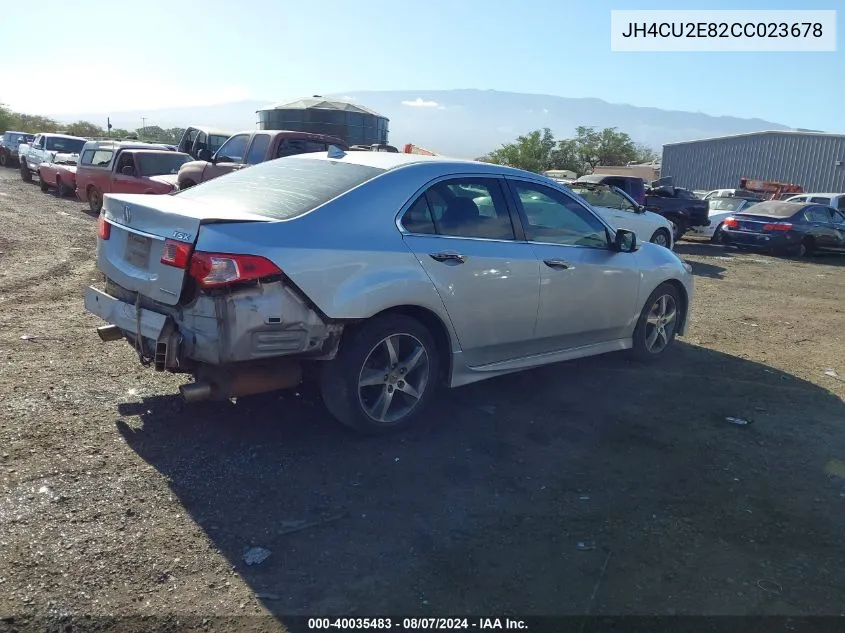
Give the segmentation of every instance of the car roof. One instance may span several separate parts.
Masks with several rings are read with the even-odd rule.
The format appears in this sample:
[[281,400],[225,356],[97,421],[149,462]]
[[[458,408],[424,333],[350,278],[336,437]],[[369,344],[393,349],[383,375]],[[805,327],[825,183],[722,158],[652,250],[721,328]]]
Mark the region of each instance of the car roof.
[[94,140],[92,141],[87,141],[83,149],[148,149],[165,150],[169,147],[164,144],[148,143],[137,141],[122,141],[100,140]]
[[207,134],[220,135],[230,136],[233,134],[229,131],[210,127],[193,125],[188,127],[187,129],[194,129],[203,132]]
[[834,197],[845,196],[845,193],[818,193],[812,192],[814,193],[810,193],[804,192],[806,193],[795,194],[795,197]]
[[189,158],[193,159],[189,154],[182,152],[175,151],[164,148],[137,148],[132,147],[128,148],[121,148],[124,149],[128,149],[132,150],[133,154],[157,154],[178,155],[185,156]]
[[747,212],[744,211],[736,215],[741,215],[745,214],[749,215],[784,218],[790,217],[806,208],[820,205],[816,203],[779,201],[773,200],[767,200],[756,204],[749,208]]
[[41,133],[42,136],[67,139],[88,141],[89,140],[83,137],[57,133]]
[[643,182],[643,178],[628,175],[614,174],[590,174],[579,177],[575,182],[589,182],[598,183],[607,178],[616,178],[634,181],[639,181]]
[[348,151],[342,157],[330,158],[327,152],[321,152],[300,154],[295,157],[316,160],[336,160],[344,163],[355,164],[377,168],[387,171],[417,164],[436,164],[445,167],[468,168],[472,171],[484,172],[499,175],[514,175],[529,176],[535,179],[556,182],[551,179],[536,173],[496,164],[443,156],[431,156],[419,154],[382,152]]

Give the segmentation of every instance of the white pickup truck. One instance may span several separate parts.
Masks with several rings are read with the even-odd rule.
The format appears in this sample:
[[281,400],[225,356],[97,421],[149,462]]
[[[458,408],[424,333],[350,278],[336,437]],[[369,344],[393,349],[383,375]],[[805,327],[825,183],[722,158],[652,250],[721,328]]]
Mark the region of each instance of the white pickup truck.
[[87,139],[68,135],[48,133],[36,135],[32,143],[19,145],[18,153],[21,177],[26,182],[31,182],[33,173],[38,176],[39,165],[44,162],[51,162],[56,153],[60,153],[78,156]]

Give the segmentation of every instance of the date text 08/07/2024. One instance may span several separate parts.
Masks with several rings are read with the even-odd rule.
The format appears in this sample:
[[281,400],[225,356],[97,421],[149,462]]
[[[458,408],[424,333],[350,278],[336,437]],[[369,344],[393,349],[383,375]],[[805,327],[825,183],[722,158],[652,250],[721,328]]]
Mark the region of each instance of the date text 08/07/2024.
[[471,618],[431,618],[419,617],[397,618],[363,618],[347,617],[345,618],[309,618],[307,624],[308,630],[387,630],[410,631],[437,630],[517,630],[528,631],[528,626],[524,620],[492,617],[488,618],[481,617]]

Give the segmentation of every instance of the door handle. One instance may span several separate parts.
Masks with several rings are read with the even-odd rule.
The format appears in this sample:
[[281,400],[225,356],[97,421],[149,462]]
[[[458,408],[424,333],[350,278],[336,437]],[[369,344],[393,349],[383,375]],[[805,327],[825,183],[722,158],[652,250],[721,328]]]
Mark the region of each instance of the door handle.
[[458,253],[444,252],[439,253],[430,253],[430,257],[436,261],[441,262],[445,262],[450,261],[458,263],[465,263],[466,257]]
[[559,259],[547,259],[543,261],[548,267],[558,269],[566,270],[575,268],[571,264],[563,260]]

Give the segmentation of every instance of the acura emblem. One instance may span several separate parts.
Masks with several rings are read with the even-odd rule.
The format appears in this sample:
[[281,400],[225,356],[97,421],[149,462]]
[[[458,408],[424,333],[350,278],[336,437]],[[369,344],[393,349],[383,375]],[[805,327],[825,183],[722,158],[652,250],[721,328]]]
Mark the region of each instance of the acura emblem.
[[127,224],[131,223],[131,221],[132,213],[129,205],[124,205],[123,211],[123,215],[125,220]]

